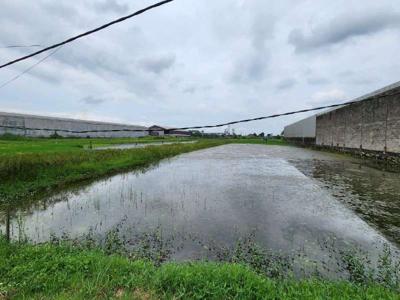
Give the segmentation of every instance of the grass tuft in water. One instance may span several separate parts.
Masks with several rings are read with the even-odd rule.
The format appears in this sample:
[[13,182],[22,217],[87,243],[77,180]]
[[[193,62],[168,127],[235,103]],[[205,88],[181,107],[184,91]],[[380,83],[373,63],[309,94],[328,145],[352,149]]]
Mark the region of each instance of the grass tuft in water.
[[354,248],[350,250],[341,252],[344,270],[348,272],[350,281],[356,284],[367,285],[374,283],[378,284],[390,289],[400,291],[400,260],[394,258],[393,252],[388,244],[384,244],[382,252],[380,253],[375,267],[372,266],[370,258],[360,248]]
[[259,274],[246,265],[239,263],[223,263],[201,262],[182,263],[170,262],[158,266],[149,260],[129,258],[114,254],[108,255],[100,249],[86,249],[71,245],[63,244],[56,245],[49,243],[34,245],[23,243],[9,243],[0,237],[0,294],[3,299],[133,299],[182,299],[398,299],[400,292],[375,283],[367,285],[356,284],[346,281],[332,281],[316,279],[295,280],[291,278],[272,278]]

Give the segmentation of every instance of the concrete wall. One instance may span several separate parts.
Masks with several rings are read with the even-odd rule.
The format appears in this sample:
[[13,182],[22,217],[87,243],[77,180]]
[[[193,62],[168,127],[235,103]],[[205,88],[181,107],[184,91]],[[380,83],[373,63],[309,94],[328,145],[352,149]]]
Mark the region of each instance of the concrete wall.
[[356,104],[349,105],[335,110],[318,115],[316,122],[316,145],[338,147],[348,148],[400,153],[400,95],[392,95],[400,93],[400,86],[396,84],[383,89],[363,97],[362,101]]
[[[8,133],[18,135],[37,137],[47,137],[53,134],[57,131],[58,135],[66,137],[135,137],[148,135],[148,132],[109,132],[87,133],[79,134],[62,132],[56,130],[71,130],[75,131],[96,130],[130,129],[132,130],[143,129],[148,129],[142,126],[130,125],[82,120],[59,118],[10,113],[0,112],[0,131],[0,135]],[[35,130],[30,130],[26,128],[44,128],[55,129],[51,131]],[[14,129],[2,128],[1,126],[22,127],[22,129]]]

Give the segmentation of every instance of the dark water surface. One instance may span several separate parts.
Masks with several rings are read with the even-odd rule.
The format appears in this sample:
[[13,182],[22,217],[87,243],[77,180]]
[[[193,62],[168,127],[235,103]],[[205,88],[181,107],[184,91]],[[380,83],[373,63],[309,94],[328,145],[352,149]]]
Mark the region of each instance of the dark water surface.
[[[310,254],[313,258],[321,259],[328,255],[321,245],[328,239],[332,239],[341,247],[355,243],[368,252],[375,253],[382,243],[390,241],[394,249],[400,242],[400,175],[376,170],[361,165],[359,161],[331,154],[292,147],[253,145],[226,145],[218,147],[189,153],[162,162],[157,166],[144,171],[119,175],[78,188],[72,188],[40,201],[28,208],[12,211],[10,218],[10,231],[13,238],[24,236],[35,242],[47,241],[52,234],[59,236],[66,232],[72,237],[77,237],[90,231],[100,237],[115,227],[126,237],[157,231],[166,239],[170,239],[174,249],[172,259],[194,259],[212,257],[211,245],[226,247],[232,246],[240,238],[253,234],[258,244],[270,249],[288,251],[301,250]],[[4,218],[0,217],[0,230],[5,231]]]

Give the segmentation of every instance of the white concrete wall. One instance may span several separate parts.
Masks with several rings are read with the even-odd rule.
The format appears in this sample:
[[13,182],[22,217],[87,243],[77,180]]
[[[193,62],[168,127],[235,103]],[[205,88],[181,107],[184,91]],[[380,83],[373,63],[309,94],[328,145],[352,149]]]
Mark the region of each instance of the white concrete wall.
[[284,137],[287,138],[315,138],[316,134],[316,116],[314,115],[312,116],[287,126],[284,129]]
[[391,89],[385,88],[381,94],[373,94],[373,96],[383,96],[379,98],[371,98],[367,101],[368,98],[362,99],[363,101],[321,114],[317,115],[317,127],[316,144],[324,146],[371,150],[385,152],[400,153],[400,85],[395,87]]
[[[81,120],[49,117],[0,112],[0,135],[7,133],[26,136],[37,137],[47,137],[54,134],[56,130],[58,135],[66,137],[136,137],[149,135],[147,131],[140,132],[123,132],[125,131],[112,132],[84,133],[80,134],[57,131],[58,130],[71,130],[75,131],[96,130],[130,129],[131,130],[145,130],[148,128],[141,126],[131,125],[101,122]],[[30,130],[26,128],[44,128],[55,129],[50,131],[38,130]],[[22,127],[22,129],[12,129],[2,128],[1,126]]]

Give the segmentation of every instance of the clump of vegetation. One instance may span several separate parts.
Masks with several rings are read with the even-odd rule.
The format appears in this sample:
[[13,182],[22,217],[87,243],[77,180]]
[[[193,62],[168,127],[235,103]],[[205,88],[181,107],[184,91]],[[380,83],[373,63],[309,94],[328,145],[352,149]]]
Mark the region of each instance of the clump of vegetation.
[[[297,261],[292,254],[266,249],[255,242],[254,232],[245,237],[238,240],[233,247],[222,247],[212,242],[209,247],[202,241],[192,237],[193,241],[209,251],[215,262],[246,266],[254,272],[267,278],[281,281],[296,280],[316,280],[320,281],[343,280],[352,284],[365,287],[379,285],[391,291],[400,292],[400,260],[387,244],[383,244],[383,249],[377,261],[373,264],[367,253],[363,253],[361,249],[354,247],[349,250],[339,250],[335,248],[329,249],[338,254],[331,267],[338,265],[341,272],[334,276],[318,272],[314,267],[324,262],[315,262],[310,266],[301,259]],[[128,238],[122,228],[121,223],[103,236],[95,236],[93,231],[79,238],[72,239],[64,233],[60,238],[52,237],[49,244],[58,247],[66,247],[81,251],[99,251],[105,255],[119,255],[135,261],[140,259],[151,263],[158,268],[171,260],[171,255],[175,252],[177,245],[174,236],[170,237],[163,236],[161,228],[156,228],[145,233],[131,233]],[[308,261],[306,253],[297,252],[296,257],[300,256]],[[303,269],[303,273],[294,271],[299,269]],[[21,245],[26,244],[26,239],[18,239],[24,241]]]
[[[51,236],[49,243],[55,246],[71,246],[77,249],[84,250],[99,250],[108,255],[120,255],[133,260],[143,259],[144,260],[149,261],[158,266],[170,259],[174,247],[173,244],[174,237],[163,238],[161,227],[158,227],[143,233],[133,233],[129,234],[129,238],[123,234],[121,234],[121,223],[111,229],[103,236],[96,236],[91,229],[87,234],[77,238],[70,238],[69,234],[64,233],[60,238],[54,235]],[[28,239],[20,239],[23,241],[28,241]]]
[[10,133],[6,133],[1,135],[0,136],[0,140],[11,141],[25,140],[26,138],[24,136],[16,135]]
[[251,232],[251,234],[239,240],[233,248],[228,248],[224,247],[213,249],[216,250],[217,261],[241,264],[246,265],[258,273],[266,276],[270,278],[287,278],[293,271],[293,266],[294,258],[287,254],[285,254],[279,251],[274,251],[263,248],[255,242],[255,234]]
[[400,292],[400,260],[395,260],[391,249],[388,244],[384,244],[382,252],[379,256],[376,266],[372,267],[371,261],[367,254],[363,253],[361,249],[357,248],[341,252],[344,270],[348,272],[350,281],[356,284],[363,285],[378,284],[390,289],[396,290]]
[[50,135],[50,138],[53,139],[60,139],[64,137],[57,133],[59,132],[55,131],[54,133]]
[[[0,294],[2,298],[69,299],[170,299],[174,298],[189,299],[349,299],[396,299],[399,295],[397,291],[375,283],[365,285],[344,281],[329,281],[318,279],[297,280],[279,277],[272,278],[256,272],[246,264],[239,263],[224,263],[202,262],[179,263],[173,262],[157,265],[152,260],[126,257],[114,254],[107,255],[105,251],[98,248],[89,249],[72,244],[61,243],[57,244],[48,243],[39,245],[9,242],[0,236]],[[244,257],[241,253],[235,257]]]

